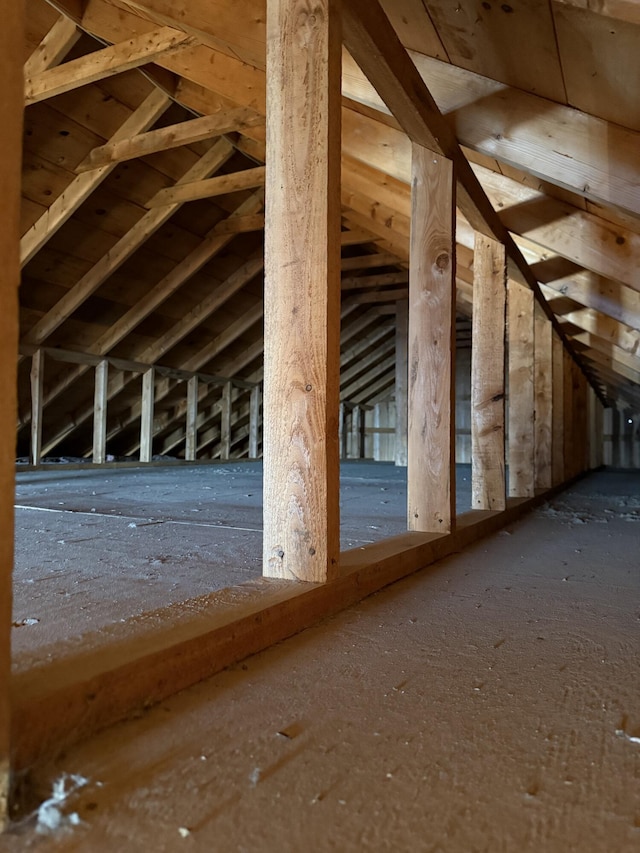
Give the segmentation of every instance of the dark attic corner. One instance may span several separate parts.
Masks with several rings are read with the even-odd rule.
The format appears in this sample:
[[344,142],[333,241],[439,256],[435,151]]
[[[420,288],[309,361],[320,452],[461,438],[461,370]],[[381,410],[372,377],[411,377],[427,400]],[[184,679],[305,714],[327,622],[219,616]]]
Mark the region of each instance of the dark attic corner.
[[425,0],[184,0],[19,0],[4,9],[0,40],[0,204],[0,391],[0,853],[18,851],[405,851],[539,853],[636,851],[640,844],[640,671],[640,214],[639,141],[640,17],[633,2]]

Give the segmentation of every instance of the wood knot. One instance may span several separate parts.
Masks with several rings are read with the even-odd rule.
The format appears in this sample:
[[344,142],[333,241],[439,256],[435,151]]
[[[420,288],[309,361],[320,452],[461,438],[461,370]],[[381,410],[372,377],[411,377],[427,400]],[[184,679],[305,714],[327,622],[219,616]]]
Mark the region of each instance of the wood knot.
[[435,264],[437,268],[442,271],[446,270],[449,266],[450,261],[449,254],[445,252],[442,253],[437,256]]

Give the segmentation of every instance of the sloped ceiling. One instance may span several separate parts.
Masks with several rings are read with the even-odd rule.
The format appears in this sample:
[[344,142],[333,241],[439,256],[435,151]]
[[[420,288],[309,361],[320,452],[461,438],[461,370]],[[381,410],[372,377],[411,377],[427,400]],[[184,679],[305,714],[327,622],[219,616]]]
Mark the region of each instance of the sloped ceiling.
[[[43,452],[90,454],[95,374],[91,363],[109,356],[109,451],[120,455],[137,451],[141,379],[134,363],[155,364],[245,382],[235,389],[234,454],[246,452],[250,386],[262,378],[262,228],[264,220],[265,0],[118,1],[114,0],[29,0],[25,56],[25,133],[23,184],[19,454],[28,452],[31,352],[45,347]],[[618,407],[640,411],[640,105],[640,19],[634,4],[602,0],[594,12],[586,0],[526,0],[505,4],[467,0],[385,0],[384,8],[471,163],[488,197],[532,268],[552,309],[602,394]],[[347,52],[343,64],[343,400],[372,403],[394,391],[393,349],[396,303],[406,297],[410,206],[410,144]],[[184,376],[158,375],[155,417],[155,452],[184,453],[186,397]],[[466,340],[472,307],[473,233],[461,214],[457,219],[460,344]],[[200,383],[200,455],[219,453],[221,386],[213,381]],[[93,357],[71,364],[72,353]]]

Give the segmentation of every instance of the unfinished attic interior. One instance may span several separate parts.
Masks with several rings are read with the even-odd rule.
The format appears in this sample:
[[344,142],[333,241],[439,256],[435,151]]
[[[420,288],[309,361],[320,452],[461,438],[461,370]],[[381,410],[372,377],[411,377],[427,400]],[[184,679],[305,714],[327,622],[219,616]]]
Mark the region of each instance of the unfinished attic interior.
[[26,0],[5,5],[1,29],[0,228],[0,533],[0,850],[56,848],[61,832],[88,850],[281,850],[635,850],[640,842],[640,674],[638,670],[640,466],[640,6],[635,0],[182,0]]

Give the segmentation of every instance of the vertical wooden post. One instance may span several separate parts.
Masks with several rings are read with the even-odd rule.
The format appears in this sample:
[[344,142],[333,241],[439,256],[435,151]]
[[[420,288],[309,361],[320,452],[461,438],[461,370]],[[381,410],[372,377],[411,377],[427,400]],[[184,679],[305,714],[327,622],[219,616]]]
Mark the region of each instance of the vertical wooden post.
[[355,405],[352,412],[351,433],[351,457],[357,459],[363,458],[364,454],[364,449],[363,445],[364,441],[364,414],[361,406]]
[[44,353],[43,349],[37,349],[32,357],[30,377],[31,393],[31,438],[30,461],[32,465],[39,465],[41,461],[43,414]]
[[259,441],[260,419],[261,395],[261,390],[260,386],[256,386],[251,390],[250,401],[250,421],[249,444],[249,458],[254,459],[259,458]]
[[152,366],[143,374],[142,379],[141,418],[140,447],[140,462],[151,462],[152,458],[154,413],[155,379],[155,370]]
[[103,464],[106,460],[107,413],[108,399],[108,380],[109,364],[105,358],[95,368],[94,412],[93,431],[93,452],[92,456],[94,464]]
[[509,496],[514,497],[533,497],[535,488],[534,465],[534,295],[531,289],[510,279],[508,283],[508,345],[509,387],[508,424]]
[[345,405],[342,401],[339,405],[338,426],[338,439],[339,455],[341,459],[345,457],[344,447],[345,445]]
[[553,332],[552,341],[552,479],[554,487],[561,484],[565,478],[564,473],[564,376],[563,345],[559,336]]
[[224,460],[229,460],[231,453],[231,425],[232,403],[232,383],[229,381],[224,384],[221,401],[221,419],[220,442],[220,458]]
[[564,480],[573,478],[575,472],[574,467],[575,458],[574,437],[574,404],[572,366],[572,360],[567,350],[563,348],[563,402],[564,412],[563,423],[564,427],[563,436]]
[[18,335],[18,291],[20,275],[19,258],[21,183],[22,118],[24,98],[24,87],[22,74],[24,41],[24,4],[21,0],[4,5],[0,33],[0,112],[2,119],[0,127],[0,206],[2,213],[2,227],[0,231],[0,297],[2,304],[0,315],[0,397],[2,404],[0,411],[0,831],[8,820],[8,804],[10,789],[10,698],[12,582],[14,527],[15,427],[17,419],[16,378]]
[[188,462],[197,460],[197,426],[198,408],[199,380],[197,375],[192,377],[188,380],[187,387],[186,433],[185,458]]
[[338,4],[332,0],[267,0],[267,156],[265,252],[265,367],[264,390],[264,552],[263,569],[264,575],[321,582],[337,577],[339,569],[339,464],[338,451],[340,275],[341,30]]
[[503,510],[506,506],[505,455],[505,319],[506,295],[506,259],[504,245],[477,232],[475,237],[472,338],[471,424],[472,442],[472,509]]
[[412,150],[412,212],[411,223],[408,352],[408,529],[426,532],[450,532],[455,522],[455,190],[452,162],[414,143]]
[[535,489],[547,490],[552,487],[552,428],[553,418],[552,345],[553,327],[540,305],[535,303],[535,355],[534,378],[535,410]]
[[407,466],[408,456],[408,335],[409,313],[408,300],[397,300],[396,305],[395,368],[395,397],[396,411],[395,434],[395,466]]

